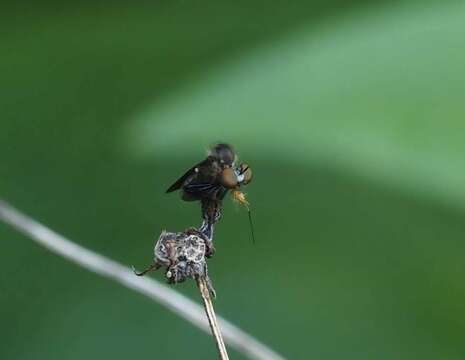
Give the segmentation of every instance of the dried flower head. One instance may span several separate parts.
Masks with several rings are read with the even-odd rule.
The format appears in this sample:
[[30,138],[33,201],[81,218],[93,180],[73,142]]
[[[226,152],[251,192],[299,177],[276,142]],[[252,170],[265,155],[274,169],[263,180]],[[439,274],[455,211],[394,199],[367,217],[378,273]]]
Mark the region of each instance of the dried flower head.
[[208,269],[206,259],[209,241],[203,233],[194,228],[190,228],[185,231],[178,233],[163,231],[156,242],[154,249],[154,263],[144,271],[136,274],[141,276],[149,271],[164,267],[166,270],[165,275],[169,283],[179,283],[184,281],[189,278],[198,279],[203,278],[206,280],[209,290],[213,297],[217,297],[208,274]]

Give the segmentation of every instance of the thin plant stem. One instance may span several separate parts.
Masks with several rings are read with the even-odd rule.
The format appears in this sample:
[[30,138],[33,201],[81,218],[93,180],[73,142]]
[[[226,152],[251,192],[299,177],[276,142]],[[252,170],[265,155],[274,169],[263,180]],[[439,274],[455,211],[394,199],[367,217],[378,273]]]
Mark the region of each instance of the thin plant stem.
[[205,309],[213,337],[214,337],[217,348],[219,355],[220,360],[229,360],[229,358],[223,338],[217,319],[213,305],[210,293],[205,278],[202,277],[197,279],[197,283],[203,300]]

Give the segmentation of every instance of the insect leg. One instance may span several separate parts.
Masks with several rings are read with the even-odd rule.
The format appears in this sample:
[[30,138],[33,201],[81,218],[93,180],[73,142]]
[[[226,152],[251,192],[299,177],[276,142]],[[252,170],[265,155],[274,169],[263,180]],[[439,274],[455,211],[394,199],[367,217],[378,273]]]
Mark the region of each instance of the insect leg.
[[153,270],[156,270],[161,267],[161,265],[157,263],[153,263],[147,268],[141,272],[137,272],[137,271],[134,267],[134,266],[132,267],[134,274],[138,276],[142,276],[149,272]]

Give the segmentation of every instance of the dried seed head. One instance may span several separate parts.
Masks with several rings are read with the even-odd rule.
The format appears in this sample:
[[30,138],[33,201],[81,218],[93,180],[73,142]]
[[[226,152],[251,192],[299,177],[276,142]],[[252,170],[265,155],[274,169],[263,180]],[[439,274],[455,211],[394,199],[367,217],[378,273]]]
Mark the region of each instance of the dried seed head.
[[[185,281],[188,278],[206,278],[208,283],[212,284],[208,277],[208,272],[206,260],[207,245],[209,241],[201,232],[193,228],[180,233],[176,233],[163,231],[155,245],[155,263],[165,267],[166,269],[166,277],[169,283],[177,283]],[[211,288],[212,295],[214,293],[213,287]]]

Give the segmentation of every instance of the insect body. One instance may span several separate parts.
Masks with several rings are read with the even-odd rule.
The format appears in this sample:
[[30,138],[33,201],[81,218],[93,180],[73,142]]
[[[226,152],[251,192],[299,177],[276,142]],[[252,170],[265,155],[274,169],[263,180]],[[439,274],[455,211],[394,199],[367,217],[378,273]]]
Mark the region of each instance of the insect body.
[[252,179],[252,170],[247,164],[243,163],[236,167],[236,155],[232,146],[227,144],[220,143],[213,146],[209,150],[207,158],[194,166],[169,187],[166,192],[169,193],[181,189],[182,199],[186,201],[201,201],[202,205],[202,213],[204,221],[200,230],[206,234],[207,238],[212,238],[213,226],[221,216],[222,201],[229,190],[232,191],[233,199],[244,205],[249,209],[248,204],[244,194],[240,191],[240,187],[249,183]]
[[232,146],[225,144],[217,144],[211,148],[206,159],[191,168],[165,191],[168,193],[181,189],[182,193],[182,199],[186,201],[205,200],[212,200],[221,201],[225,196],[228,190],[235,189],[250,182],[252,178],[252,173],[250,168],[245,164],[235,167],[236,156]]

